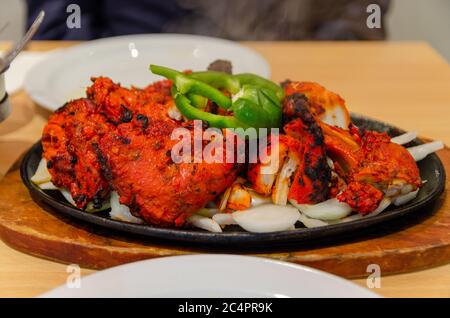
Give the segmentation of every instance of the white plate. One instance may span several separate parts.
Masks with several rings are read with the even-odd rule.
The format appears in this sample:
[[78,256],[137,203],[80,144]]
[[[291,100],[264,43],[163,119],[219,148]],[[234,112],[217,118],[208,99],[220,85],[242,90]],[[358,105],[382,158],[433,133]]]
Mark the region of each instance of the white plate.
[[235,42],[220,39],[201,36],[169,34],[152,34],[148,35],[125,36],[98,40],[85,43],[49,54],[48,58],[38,64],[29,71],[24,85],[27,92],[34,100],[49,110],[55,110],[69,100],[85,96],[85,88],[90,85],[90,78],[94,76],[108,76],[114,81],[126,86],[134,85],[138,87],[143,87],[158,79],[148,69],[150,64],[158,64],[171,67],[180,70],[190,69],[195,70],[205,70],[209,63],[217,59],[227,59],[233,63],[233,69],[234,73],[251,72],[268,78],[270,74],[269,65],[261,55]]
[[303,266],[295,265],[263,258],[242,256],[208,254],[210,255],[196,255],[169,257],[147,260],[120,266],[96,273],[81,279],[80,288],[69,288],[65,285],[43,295],[43,297],[192,297],[303,297],[380,297],[370,291],[341,278]]

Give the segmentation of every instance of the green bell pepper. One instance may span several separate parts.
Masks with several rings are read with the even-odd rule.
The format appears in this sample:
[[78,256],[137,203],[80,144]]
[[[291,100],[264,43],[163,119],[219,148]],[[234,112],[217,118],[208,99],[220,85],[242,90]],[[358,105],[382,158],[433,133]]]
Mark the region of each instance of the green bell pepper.
[[[161,66],[151,65],[150,70],[154,73],[165,77],[173,81],[172,95],[178,108],[183,115],[189,119],[198,119],[206,121],[213,127],[224,128],[268,128],[279,127],[281,123],[281,102],[284,97],[284,90],[274,83],[256,75],[250,74],[243,74],[231,75],[219,72],[209,71],[186,74]],[[218,115],[206,112],[200,109],[206,107],[207,99],[209,99],[225,110],[230,110],[234,113],[229,116]],[[222,93],[219,89],[225,90],[234,95],[231,99]]]

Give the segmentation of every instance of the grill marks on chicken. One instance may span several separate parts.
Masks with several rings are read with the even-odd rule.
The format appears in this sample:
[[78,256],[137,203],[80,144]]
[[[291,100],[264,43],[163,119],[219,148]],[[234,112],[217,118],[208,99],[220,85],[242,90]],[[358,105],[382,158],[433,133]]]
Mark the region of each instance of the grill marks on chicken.
[[189,215],[202,207],[220,194],[235,180],[238,171],[236,166],[232,164],[182,163],[173,163],[171,156],[171,150],[176,142],[171,140],[164,134],[157,134],[156,129],[149,134],[145,134],[137,127],[128,124],[120,126],[115,134],[111,133],[102,139],[101,148],[108,158],[113,172],[113,186],[119,193],[121,203],[129,206],[132,213],[141,216],[150,223],[162,226],[181,226]]
[[121,203],[127,205],[135,216],[141,217],[150,223],[162,226],[182,226],[185,222],[186,218],[222,193],[236,179],[240,166],[235,164],[203,163],[173,163],[171,156],[172,147],[179,141],[171,140],[171,135],[174,129],[183,127],[189,130],[193,139],[193,130],[190,123],[183,124],[170,118],[167,113],[173,102],[170,93],[171,81],[164,81],[153,84],[144,89],[126,89],[106,78],[95,78],[93,85],[87,89],[88,98],[70,102],[51,117],[43,134],[44,157],[48,160],[53,181],[57,186],[69,189],[78,207],[84,208],[89,201],[100,204],[112,188],[119,193]]
[[108,195],[110,188],[107,178],[108,174],[106,165],[99,159],[98,144],[101,137],[114,127],[106,121],[105,117],[98,113],[98,106],[88,99],[80,99],[66,104],[55,112],[50,118],[43,132],[42,141],[44,157],[47,161],[47,166],[52,176],[52,180],[55,185],[69,190],[78,208],[84,208],[89,201],[93,201],[95,207],[100,207],[103,200]]
[[327,162],[324,138],[321,128],[311,112],[302,94],[293,94],[286,98],[284,109],[288,111],[295,110],[291,115],[296,115],[291,116],[292,120],[283,127],[286,134],[299,140],[302,144],[301,157],[302,159],[289,192],[289,199],[293,199],[301,203],[317,203],[326,200],[328,196],[329,184],[331,177],[331,170]]

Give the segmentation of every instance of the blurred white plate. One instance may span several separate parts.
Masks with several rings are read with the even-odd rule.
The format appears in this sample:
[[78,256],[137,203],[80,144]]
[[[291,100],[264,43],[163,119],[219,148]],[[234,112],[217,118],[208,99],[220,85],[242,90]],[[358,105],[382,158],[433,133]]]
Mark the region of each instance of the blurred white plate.
[[187,297],[191,298],[196,297],[294,297],[380,297],[368,290],[336,276],[306,267],[264,258],[228,255],[214,255],[210,254],[168,257],[142,261],[124,265],[98,272],[81,279],[80,288],[69,288],[65,285],[46,293],[41,297]]
[[190,69],[195,70],[205,70],[209,63],[217,59],[227,59],[233,63],[233,73],[251,72],[266,77],[270,77],[270,68],[266,60],[259,54],[235,42],[220,39],[201,36],[169,34],[149,34],[117,37],[98,40],[88,42],[52,53],[44,60],[30,70],[25,81],[25,89],[34,100],[49,110],[55,110],[69,100],[85,96],[85,88],[90,85],[90,78],[97,76],[108,76],[114,81],[126,86],[133,85],[139,87],[145,86],[158,79],[149,70],[149,64],[158,64],[171,67],[180,70]]

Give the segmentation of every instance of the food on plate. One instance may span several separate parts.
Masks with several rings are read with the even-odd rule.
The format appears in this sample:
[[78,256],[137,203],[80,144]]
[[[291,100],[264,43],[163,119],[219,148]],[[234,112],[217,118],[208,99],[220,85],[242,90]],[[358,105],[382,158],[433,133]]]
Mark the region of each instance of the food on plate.
[[[218,233],[231,226],[257,233],[291,230],[301,230],[301,226],[320,227],[370,217],[381,213],[391,205],[401,205],[415,199],[423,183],[416,162],[444,146],[440,141],[408,148],[402,146],[416,139],[415,131],[391,139],[387,134],[363,129],[352,123],[344,99],[317,83],[288,81],[279,85],[253,74],[231,74],[232,66],[228,61],[215,61],[205,72],[177,71],[163,66],[151,65],[150,71],[167,78],[143,88],[126,88],[105,77],[93,78],[84,98],[68,102],[52,115],[44,129],[42,137],[43,156],[31,181],[44,191],[60,191],[69,203],[89,213],[108,210],[111,218],[120,221],[166,227],[194,227]],[[180,137],[173,132],[181,130],[193,148],[179,148],[181,161],[174,160],[174,151],[180,144]],[[265,133],[251,136],[241,132],[256,128]],[[206,160],[207,151],[214,158],[233,160]],[[215,133],[203,139],[207,127]],[[254,154],[248,149],[251,144],[258,145]]]
[[171,132],[179,126],[192,133],[192,128],[189,122],[176,121],[168,116],[168,111],[174,102],[168,94],[171,85],[167,82],[157,83],[142,90],[123,88],[106,78],[96,78],[87,91],[90,99],[83,99],[70,102],[51,116],[43,134],[43,152],[54,185],[69,191],[76,206],[83,209],[92,201],[97,209],[106,200],[113,188],[120,195],[120,203],[129,207],[131,214],[153,224],[164,226],[182,226],[189,215],[201,208],[223,191],[234,181],[240,168],[240,164],[226,163],[184,163],[176,164],[172,162],[171,150],[177,140],[171,140]]

